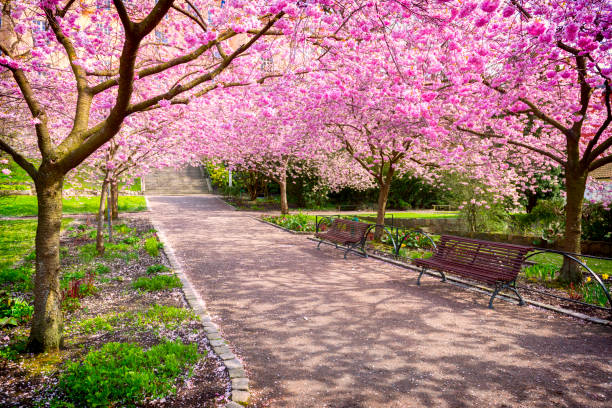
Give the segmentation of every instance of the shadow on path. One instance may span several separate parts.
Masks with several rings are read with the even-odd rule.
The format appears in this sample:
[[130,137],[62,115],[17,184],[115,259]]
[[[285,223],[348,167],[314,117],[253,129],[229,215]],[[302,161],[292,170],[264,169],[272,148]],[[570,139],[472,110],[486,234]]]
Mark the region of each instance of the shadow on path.
[[317,251],[315,243],[254,220],[247,214],[233,210],[214,196],[191,196],[187,197],[149,197],[153,217],[163,229],[183,267],[235,351],[244,361],[250,375],[255,407],[416,407],[429,406],[454,407],[485,406],[490,407],[607,406],[612,396],[612,330],[535,309],[497,302],[495,311],[487,309],[488,297],[427,278],[417,287],[415,273],[375,260],[353,256],[344,261],[341,251],[328,246]]

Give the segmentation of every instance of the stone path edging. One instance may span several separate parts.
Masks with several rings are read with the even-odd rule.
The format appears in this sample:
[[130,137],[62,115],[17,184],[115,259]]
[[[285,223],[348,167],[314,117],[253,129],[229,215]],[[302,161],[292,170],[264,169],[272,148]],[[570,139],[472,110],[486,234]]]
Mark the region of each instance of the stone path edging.
[[[570,310],[524,298],[525,303],[541,308],[549,310],[594,323],[612,327],[612,321],[590,316]],[[487,287],[469,282],[462,279],[447,275],[447,280],[451,284],[463,287],[467,289],[472,290],[491,295],[492,293]],[[421,270],[405,263],[373,254],[368,254],[369,257],[388,263],[416,272]],[[496,298],[512,303],[518,304],[518,301],[513,298],[504,295],[500,293]],[[439,277],[439,275],[425,271],[425,274],[435,277]],[[309,237],[307,239],[315,242],[319,242],[319,240]],[[338,244],[338,248],[346,249],[347,248]],[[330,244],[324,241],[323,241],[324,244]]]
[[[227,370],[231,381],[231,401],[225,405],[225,408],[237,408],[248,404],[250,399],[249,382],[246,372],[242,363],[230,349],[226,340],[220,335],[218,327],[212,320],[207,310],[204,300],[198,295],[190,281],[177,260],[173,250],[163,232],[154,220],[150,220],[164,246],[163,249],[169,261],[172,268],[178,276],[183,285],[183,291],[187,302],[202,322],[209,342],[216,355],[220,358]],[[147,198],[145,198],[147,209],[151,209]]]

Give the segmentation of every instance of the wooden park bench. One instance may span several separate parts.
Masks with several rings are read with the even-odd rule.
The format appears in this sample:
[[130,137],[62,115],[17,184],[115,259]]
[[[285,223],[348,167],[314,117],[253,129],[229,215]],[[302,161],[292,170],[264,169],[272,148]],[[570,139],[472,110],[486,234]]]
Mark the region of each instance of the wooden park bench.
[[497,294],[505,288],[512,290],[518,296],[519,306],[525,303],[516,288],[516,279],[526,255],[533,248],[522,246],[493,242],[454,236],[443,235],[432,257],[428,259],[419,259],[415,260],[416,265],[422,267],[416,284],[420,286],[420,279],[427,269],[437,270],[441,275],[442,281],[446,281],[445,272],[457,275],[492,286],[494,290],[489,302],[489,308],[493,308],[492,303]]
[[367,254],[365,250],[366,234],[371,225],[363,222],[335,218],[332,222],[329,228],[325,231],[318,231],[314,236],[320,240],[316,248],[320,249],[321,242],[329,241],[335,244],[337,249],[338,245],[345,245],[347,248],[344,254],[345,260],[348,252],[360,246],[362,254],[367,258]]

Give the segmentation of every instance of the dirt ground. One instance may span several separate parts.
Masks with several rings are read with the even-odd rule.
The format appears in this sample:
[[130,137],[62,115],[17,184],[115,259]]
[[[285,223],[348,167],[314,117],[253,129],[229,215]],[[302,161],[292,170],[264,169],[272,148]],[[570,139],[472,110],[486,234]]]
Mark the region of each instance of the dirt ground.
[[469,407],[605,407],[612,398],[612,330],[531,307],[521,307],[498,300],[493,311],[487,308],[488,297],[425,277],[420,287],[416,286],[417,274],[383,262],[353,255],[344,261],[342,252],[326,245],[320,250],[304,236],[292,235],[251,218],[248,213],[234,211],[214,196],[187,196],[183,197],[148,197],[153,210],[151,217],[160,225],[193,284],[206,302],[211,314],[234,350],[243,359],[250,376],[254,407]]

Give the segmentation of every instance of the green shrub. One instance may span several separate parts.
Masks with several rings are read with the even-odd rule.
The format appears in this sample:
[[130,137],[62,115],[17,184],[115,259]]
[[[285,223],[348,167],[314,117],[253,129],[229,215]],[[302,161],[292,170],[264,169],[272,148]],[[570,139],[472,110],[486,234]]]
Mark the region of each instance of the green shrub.
[[127,237],[122,240],[123,243],[127,244],[132,245],[136,244],[140,242],[140,238],[136,237]]
[[0,348],[0,357],[13,361],[17,360],[20,354],[22,354],[26,351],[27,347],[28,338],[25,336],[15,336],[8,345]]
[[70,297],[66,297],[64,298],[63,298],[61,306],[63,310],[69,311],[73,311],[77,310],[81,308],[81,306],[79,298]]
[[90,352],[82,362],[68,362],[65,371],[60,377],[59,386],[71,401],[91,407],[100,407],[132,405],[148,397],[154,399],[165,397],[173,393],[175,380],[185,369],[204,356],[198,353],[196,344],[186,345],[179,341],[158,344],[146,350],[134,344],[112,342],[104,345],[100,350]]
[[275,224],[283,227],[290,230],[295,231],[314,231],[315,229],[314,219],[305,214],[299,213],[298,214],[286,215],[271,217],[263,217],[264,220]]
[[139,312],[135,318],[137,325],[141,327],[151,325],[157,326],[162,323],[167,328],[173,330],[177,328],[185,321],[196,320],[197,318],[193,311],[189,309],[158,305],[154,305],[145,312]]
[[555,276],[559,269],[556,265],[548,264],[537,264],[528,267],[524,269],[524,273],[527,278],[531,279],[535,279],[543,281],[551,280],[551,281],[555,279]]
[[146,277],[141,277],[136,280],[132,285],[133,289],[138,289],[146,291],[157,291],[174,288],[179,288],[183,286],[179,278],[175,275],[158,275],[150,278]]
[[159,256],[159,249],[163,247],[162,243],[158,241],[156,237],[150,237],[145,240],[145,249],[150,256],[155,257]]
[[98,254],[95,243],[90,243],[84,245],[80,247],[79,252],[79,256],[84,263],[88,263],[93,261],[98,255]]
[[116,232],[126,235],[131,233],[135,231],[134,229],[129,227],[125,224],[118,224],[120,225],[115,225],[113,228]]
[[591,204],[586,206],[583,211],[582,224],[582,238],[587,240],[612,242],[612,209],[605,209],[602,204]]
[[71,281],[79,280],[85,278],[86,276],[86,272],[81,270],[69,271],[71,270],[64,272],[60,279],[60,285],[61,289],[65,289],[69,286]]
[[[589,276],[586,283],[582,287],[582,296],[584,302],[604,307],[608,304],[608,299],[603,289],[597,282],[593,281],[592,282]],[[610,291],[611,287],[607,287],[608,291]]]
[[10,325],[16,326],[29,320],[32,316],[34,309],[35,308],[25,300],[19,297],[15,298],[11,297],[7,292],[3,291],[0,294],[0,327]]
[[160,264],[154,264],[156,265],[149,266],[147,269],[147,274],[150,275],[155,275],[159,273],[168,271],[170,270],[167,266]]
[[119,315],[115,314],[107,314],[109,315],[99,316],[81,321],[78,325],[83,333],[87,334],[91,334],[96,333],[101,331],[105,331],[110,332],[114,330],[113,326],[116,325],[120,317]]
[[110,272],[110,268],[107,266],[103,264],[97,263],[94,269],[95,274],[98,275],[106,274],[106,273]]
[[0,270],[0,284],[7,283],[17,283],[19,282],[32,284],[32,277],[34,274],[34,268],[29,265],[23,265],[16,268],[7,268]]

